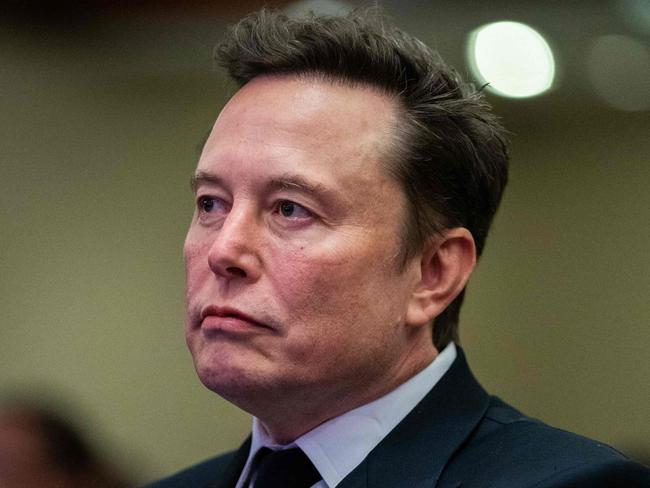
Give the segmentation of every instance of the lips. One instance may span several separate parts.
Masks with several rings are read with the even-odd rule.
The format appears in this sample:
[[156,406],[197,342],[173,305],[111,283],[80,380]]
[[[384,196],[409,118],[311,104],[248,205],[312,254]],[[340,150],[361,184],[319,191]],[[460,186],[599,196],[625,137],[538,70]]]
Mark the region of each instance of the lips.
[[201,329],[208,330],[234,331],[261,328],[270,328],[265,324],[235,308],[226,307],[208,306],[201,311],[200,319]]

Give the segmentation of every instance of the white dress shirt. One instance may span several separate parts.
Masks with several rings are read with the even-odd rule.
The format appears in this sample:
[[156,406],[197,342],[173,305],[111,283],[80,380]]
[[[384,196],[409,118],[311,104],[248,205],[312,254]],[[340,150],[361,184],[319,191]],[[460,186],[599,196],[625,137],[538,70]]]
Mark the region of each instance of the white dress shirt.
[[407,415],[426,395],[437,383],[448,370],[456,357],[456,347],[451,342],[434,360],[429,366],[387,394],[371,402],[329,420],[303,435],[290,444],[280,445],[274,443],[259,420],[253,417],[251,448],[248,458],[235,488],[252,488],[243,486],[248,476],[253,458],[260,448],[267,447],[274,450],[299,446],[311,461],[322,477],[312,488],[335,488]]

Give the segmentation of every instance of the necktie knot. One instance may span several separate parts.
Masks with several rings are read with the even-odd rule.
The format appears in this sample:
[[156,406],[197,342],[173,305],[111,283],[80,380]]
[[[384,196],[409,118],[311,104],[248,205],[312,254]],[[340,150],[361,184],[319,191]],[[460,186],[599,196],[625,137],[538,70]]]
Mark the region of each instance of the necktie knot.
[[262,448],[258,453],[256,457],[257,467],[255,471],[253,488],[309,488],[322,478],[309,459],[301,449],[296,447],[290,449],[274,451],[267,448]]

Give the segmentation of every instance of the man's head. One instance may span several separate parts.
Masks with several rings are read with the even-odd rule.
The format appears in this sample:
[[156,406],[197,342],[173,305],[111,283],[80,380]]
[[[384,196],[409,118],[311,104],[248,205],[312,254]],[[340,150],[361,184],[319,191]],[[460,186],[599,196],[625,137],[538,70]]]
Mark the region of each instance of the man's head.
[[[465,227],[472,233],[478,256],[482,252],[491,222],[500,202],[507,181],[508,165],[507,143],[504,131],[481,94],[470,84],[464,83],[457,73],[423,43],[390,25],[378,10],[361,10],[345,18],[338,17],[292,20],[276,12],[262,11],[247,17],[231,28],[230,33],[216,49],[216,59],[240,86],[261,75],[276,74],[310,75],[353,86],[359,85],[372,87],[394,99],[398,107],[398,122],[392,133],[386,135],[388,152],[382,162],[404,191],[409,205],[403,226],[400,259],[403,264],[422,249],[428,238],[446,228]],[[440,349],[453,340],[458,340],[458,318],[464,290],[446,310],[434,320],[434,343]]]
[[[430,324],[463,292],[505,181],[505,170],[485,170],[499,165],[486,146],[502,149],[500,163],[505,169],[505,153],[499,130],[474,94],[469,96],[449,71],[420,44],[370,18],[310,20],[298,24],[265,11],[239,23],[218,50],[218,56],[242,87],[223,109],[205,146],[193,180],[197,206],[185,244],[188,307],[186,336],[199,376],[205,385],[264,420],[275,437],[287,440],[329,418],[384,394],[424,367],[436,356]],[[447,325],[435,344],[442,347],[454,330]],[[495,186],[500,181],[497,196],[487,188]],[[295,406],[288,417],[286,404]]]

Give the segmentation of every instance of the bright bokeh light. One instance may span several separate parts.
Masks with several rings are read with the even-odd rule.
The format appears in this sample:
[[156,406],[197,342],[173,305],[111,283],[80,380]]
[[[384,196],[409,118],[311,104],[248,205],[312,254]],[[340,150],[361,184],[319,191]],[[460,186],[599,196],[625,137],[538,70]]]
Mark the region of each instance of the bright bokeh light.
[[546,91],[552,86],[555,74],[555,64],[552,52],[547,42],[536,30],[522,23],[507,21],[502,21],[483,26],[470,33],[468,45],[469,64],[476,77],[483,83],[489,83],[488,89],[502,96],[519,98],[535,96]]

